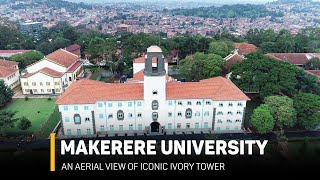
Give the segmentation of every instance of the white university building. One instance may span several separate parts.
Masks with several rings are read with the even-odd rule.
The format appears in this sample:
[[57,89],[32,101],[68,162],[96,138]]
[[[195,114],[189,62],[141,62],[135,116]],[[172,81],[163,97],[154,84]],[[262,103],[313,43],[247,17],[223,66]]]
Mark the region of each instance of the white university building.
[[[90,80],[83,79],[73,83],[59,99],[56,103],[58,105],[61,116],[61,121],[62,133],[67,137],[77,136],[79,137],[92,136],[118,135],[128,134],[141,133],[152,134],[191,133],[226,132],[224,131],[235,132],[242,130],[246,103],[249,99],[246,95],[229,80],[222,77],[217,77],[204,80],[197,82],[179,82],[168,77],[166,69],[166,64],[160,48],[156,46],[152,46],[147,49],[147,53],[144,60],[143,78],[139,78],[139,80],[130,80],[125,83],[115,83],[111,84]],[[133,71],[137,73],[142,72],[138,70]]]

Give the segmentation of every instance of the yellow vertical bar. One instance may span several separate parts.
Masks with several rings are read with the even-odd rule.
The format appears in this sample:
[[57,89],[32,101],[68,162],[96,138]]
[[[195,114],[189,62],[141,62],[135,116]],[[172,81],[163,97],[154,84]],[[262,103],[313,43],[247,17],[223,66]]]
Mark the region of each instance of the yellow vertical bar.
[[55,171],[55,133],[51,133],[50,136],[50,171]]

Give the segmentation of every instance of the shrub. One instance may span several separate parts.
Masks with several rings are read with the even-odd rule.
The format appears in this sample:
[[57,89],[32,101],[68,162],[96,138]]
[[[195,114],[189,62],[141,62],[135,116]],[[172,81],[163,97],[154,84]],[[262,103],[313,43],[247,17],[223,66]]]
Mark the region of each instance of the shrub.
[[27,96],[25,96],[25,101],[28,101],[29,99],[29,97]]

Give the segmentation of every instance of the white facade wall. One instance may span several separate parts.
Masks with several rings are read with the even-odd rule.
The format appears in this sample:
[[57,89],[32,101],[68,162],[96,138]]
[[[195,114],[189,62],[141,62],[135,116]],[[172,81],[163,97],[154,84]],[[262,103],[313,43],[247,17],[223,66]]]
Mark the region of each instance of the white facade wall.
[[19,71],[18,68],[16,72],[12,74],[7,77],[3,78],[0,78],[0,79],[4,80],[4,81],[6,84],[8,86],[12,89],[18,85],[19,85],[20,81],[19,83],[19,79],[20,73],[19,75]]
[[64,67],[52,62],[45,59],[43,60],[42,60],[26,68],[27,72],[30,73],[34,73],[46,67],[50,67],[49,68],[59,72],[64,72],[68,69]]
[[62,79],[60,78],[55,78],[39,72],[29,77],[19,79],[21,80],[22,93],[25,94],[31,94],[31,90],[32,90],[32,94],[53,94],[54,91],[56,95],[57,94],[63,93],[63,88]]
[[[213,130],[214,132],[225,131],[234,131],[241,130],[243,122],[244,112],[246,105],[246,101],[214,101],[211,99],[183,99],[179,100],[165,100],[164,103],[159,103],[159,110],[152,110],[152,104],[143,100],[121,101],[98,101],[94,104],[69,105],[59,105],[59,110],[62,116],[64,135],[78,135],[77,131],[81,130],[81,135],[88,135],[88,128],[91,134],[96,133],[121,133],[144,132],[151,127],[149,126],[153,121],[152,116],[152,112],[158,112],[158,117],[157,121],[164,130],[168,132],[191,131]],[[81,124],[74,124],[74,114],[79,114],[81,117]],[[186,118],[186,111],[188,108],[192,109],[192,118]],[[120,109],[124,114],[123,120],[118,120],[117,114]],[[93,124],[92,111],[94,115],[94,122]],[[74,106],[78,106],[78,110],[75,110]],[[85,121],[85,118],[89,118],[90,121]],[[69,122],[66,122],[66,118],[69,118]],[[220,106],[221,102],[224,106]],[[228,105],[232,102],[232,106]],[[240,114],[236,114],[239,110]],[[228,114],[228,112],[232,112],[232,114]],[[168,116],[170,112],[172,116]],[[181,116],[177,115],[181,112]],[[141,117],[137,116],[141,113]],[[239,119],[239,123],[235,121]],[[66,106],[67,110],[63,109]],[[221,112],[224,114],[217,114]],[[180,128],[177,127],[179,124]],[[85,108],[87,106],[87,111]]]
[[[133,63],[133,74],[135,74],[139,72],[140,71],[145,69],[145,64],[143,63]],[[168,73],[168,63],[165,63],[165,68],[167,75]],[[152,63],[152,66],[156,66],[157,64],[156,63]]]

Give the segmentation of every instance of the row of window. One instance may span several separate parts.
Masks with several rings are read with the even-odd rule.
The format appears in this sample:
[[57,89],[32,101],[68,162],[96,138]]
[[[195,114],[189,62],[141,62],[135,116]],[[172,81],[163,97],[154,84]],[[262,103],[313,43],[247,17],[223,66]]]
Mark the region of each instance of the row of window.
[[[24,90],[26,93],[30,93],[31,90],[32,90],[33,93],[38,93],[38,89],[26,89]],[[47,92],[48,93],[52,93],[52,89],[46,89],[46,92],[45,89],[40,89],[40,92],[43,93]],[[61,91],[61,89],[54,89],[56,93],[62,92]]]
[[[217,114],[218,115],[222,115],[225,114],[221,111],[218,111]],[[233,112],[232,111],[228,111],[227,114],[228,115],[233,115]],[[236,114],[238,115],[242,115],[242,112],[241,111],[237,111]]]
[[[177,104],[182,106],[183,104],[183,102],[182,101],[178,101],[178,103]],[[205,104],[207,105],[211,105],[211,102],[210,101],[206,101]],[[192,105],[192,103],[193,102],[189,101],[188,100],[187,105]],[[201,101],[197,101],[196,104],[197,105],[201,105]],[[172,106],[172,101],[169,101],[168,104],[170,106]]]
[[[240,101],[237,105],[237,106],[242,107],[243,105]],[[224,107],[224,104],[223,103],[219,103],[219,107]],[[230,107],[233,107],[233,103],[228,103],[229,108]]]
[[[239,119],[238,119],[233,122],[237,123],[241,123],[243,121]],[[224,122],[220,119],[218,119],[217,122],[219,124],[223,123]],[[229,119],[227,119],[226,122],[228,123],[232,123],[233,121]]]
[[[240,127],[236,126],[232,129],[228,126],[224,129],[225,130],[229,130],[227,131],[231,130],[239,130],[239,128]],[[221,127],[216,127],[215,130],[218,131],[219,131],[223,130]]]
[[[122,104],[124,103],[121,102],[117,103],[118,108],[119,107],[122,107],[124,105]],[[134,102],[128,102],[127,106],[128,104],[128,107],[132,107],[133,103]],[[137,106],[139,107],[143,105],[142,104],[141,102],[137,102]],[[109,107],[113,107],[113,103],[108,103],[107,107],[108,106]],[[98,103],[98,107],[103,107],[103,103]]]
[[[24,86],[28,86],[30,84],[28,82],[24,82]],[[32,84],[31,82],[32,86],[36,86],[37,84],[37,82],[32,82]],[[46,82],[46,86],[50,86],[52,84],[50,82]],[[54,85],[60,85],[60,82],[54,82]],[[43,82],[39,82],[39,85],[42,86],[43,86]]]
[[7,77],[8,81],[9,80],[16,76],[16,73],[13,74]]

